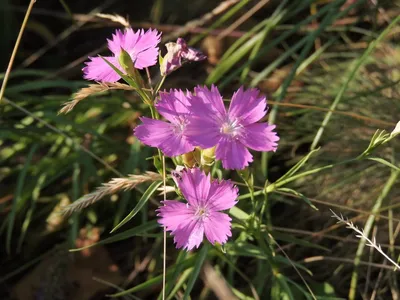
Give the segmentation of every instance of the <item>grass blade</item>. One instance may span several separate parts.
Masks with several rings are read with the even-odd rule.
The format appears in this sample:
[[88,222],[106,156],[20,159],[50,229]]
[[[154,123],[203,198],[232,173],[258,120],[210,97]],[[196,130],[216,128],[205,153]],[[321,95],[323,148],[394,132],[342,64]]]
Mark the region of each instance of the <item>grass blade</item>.
[[194,266],[193,271],[187,285],[183,299],[185,300],[189,299],[190,295],[191,292],[198,277],[204,261],[208,253],[209,247],[210,249],[210,245],[209,243],[205,243],[199,253]]
[[6,249],[8,254],[12,253],[11,252],[11,242],[13,229],[19,201],[23,192],[24,182],[34,154],[38,147],[38,144],[34,144],[31,148],[26,159],[24,166],[18,177],[17,182],[16,189],[11,211],[9,214],[6,241]]

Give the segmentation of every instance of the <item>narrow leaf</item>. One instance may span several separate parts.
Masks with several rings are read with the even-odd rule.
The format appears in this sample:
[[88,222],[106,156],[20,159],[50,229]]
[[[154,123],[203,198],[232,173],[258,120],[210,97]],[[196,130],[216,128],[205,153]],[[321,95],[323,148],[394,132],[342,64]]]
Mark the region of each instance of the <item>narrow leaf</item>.
[[162,181],[155,181],[157,182],[153,182],[142,196],[138,203],[137,204],[134,208],[119,224],[112,229],[111,233],[115,232],[118,229],[132,219],[141,209],[149,199],[156,191],[158,187],[162,184]]

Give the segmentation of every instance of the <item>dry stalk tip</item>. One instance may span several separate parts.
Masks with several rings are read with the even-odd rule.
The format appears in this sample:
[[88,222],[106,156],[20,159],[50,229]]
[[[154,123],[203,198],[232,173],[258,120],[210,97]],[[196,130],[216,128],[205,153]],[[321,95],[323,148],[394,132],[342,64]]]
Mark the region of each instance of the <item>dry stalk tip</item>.
[[134,189],[138,185],[145,182],[160,180],[163,178],[160,174],[152,172],[146,172],[145,174],[139,175],[130,175],[125,178],[114,178],[109,181],[96,189],[95,191],[84,196],[73,203],[63,208],[63,214],[68,215],[74,212],[79,211],[98,201],[107,195],[111,195],[121,191],[125,191]]
[[119,83],[99,83],[95,84],[91,84],[87,87],[81,89],[76,93],[73,96],[72,100],[67,102],[63,104],[63,108],[59,111],[59,115],[61,113],[68,113],[82,100],[88,97],[98,93],[105,92],[109,90],[133,90],[135,89],[130,86],[125,84]]

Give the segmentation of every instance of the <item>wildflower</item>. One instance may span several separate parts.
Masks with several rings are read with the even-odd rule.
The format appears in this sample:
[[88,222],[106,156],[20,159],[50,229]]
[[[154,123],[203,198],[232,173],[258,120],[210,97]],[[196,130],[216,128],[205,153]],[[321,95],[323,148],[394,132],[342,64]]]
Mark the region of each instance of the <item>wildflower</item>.
[[172,42],[168,43],[165,45],[167,49],[167,53],[163,59],[163,63],[160,67],[161,71],[161,75],[165,76],[182,66],[183,63],[187,61],[198,61],[203,60],[207,57],[199,51],[193,48],[187,46],[186,42],[183,38],[178,38],[176,43]]
[[210,181],[210,175],[207,175],[197,167],[193,169],[187,169],[181,173],[180,177],[176,180],[181,191],[188,203],[184,203],[173,200],[162,201],[163,205],[158,209],[159,223],[166,227],[166,231],[171,231],[177,248],[185,248],[189,250],[199,246],[205,235],[209,242],[213,244],[216,242],[220,244],[226,243],[231,234],[231,218],[226,214],[220,211],[229,209],[237,203],[238,189],[229,181]]
[[259,151],[275,151],[277,148],[277,142],[279,138],[274,130],[275,126],[267,123],[256,123],[265,116],[267,107],[265,97],[260,96],[258,89],[252,89],[244,90],[242,87],[234,93],[228,111],[224,107],[223,100],[217,88],[213,85],[209,91],[206,87],[196,87],[195,94],[191,106],[191,114],[186,132],[188,139],[193,145],[198,146],[204,149],[216,146],[215,158],[221,160],[222,164],[225,169],[244,169],[254,159],[247,148]]
[[140,141],[146,145],[159,148],[166,156],[177,156],[191,151],[195,148],[187,139],[185,135],[188,114],[189,114],[189,98],[191,95],[188,91],[185,95],[184,91],[174,89],[169,92],[160,92],[160,100],[156,105],[158,112],[169,122],[158,120],[156,120],[145,117],[140,118],[143,124],[135,128],[134,134]]
[[[113,56],[109,56],[103,57],[122,72],[124,72],[124,68],[120,65],[119,60],[120,55],[126,51],[132,60],[133,64],[136,69],[142,69],[156,64],[158,55],[158,48],[157,46],[160,41],[161,34],[156,30],[149,30],[145,32],[141,29],[134,33],[133,28],[129,28],[124,31],[118,30],[112,35],[112,39],[108,41],[108,47],[113,54]],[[83,69],[85,79],[103,82],[117,82],[121,77],[100,57],[89,57],[90,61],[86,62],[86,66]]]

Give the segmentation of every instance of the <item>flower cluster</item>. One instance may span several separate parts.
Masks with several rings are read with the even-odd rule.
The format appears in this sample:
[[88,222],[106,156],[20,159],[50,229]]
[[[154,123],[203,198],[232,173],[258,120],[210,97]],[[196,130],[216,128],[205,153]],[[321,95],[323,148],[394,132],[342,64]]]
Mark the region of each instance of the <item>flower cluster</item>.
[[279,138],[274,130],[275,126],[267,123],[257,123],[266,115],[266,98],[259,96],[258,90],[254,89],[245,90],[241,88],[234,93],[228,111],[225,107],[221,95],[216,86],[210,88],[197,86],[193,93],[176,90],[161,93],[159,102],[155,105],[159,112],[167,121],[151,120],[145,117],[140,120],[144,123],[136,128],[135,135],[143,143],[150,146],[159,148],[166,156],[176,156],[192,151],[196,146],[203,149],[216,147],[216,159],[222,161],[222,166],[226,169],[245,169],[253,159],[248,148],[258,151],[275,151]]
[[[159,92],[151,98],[144,99],[158,114],[152,114],[152,118],[142,117],[140,125],[135,128],[134,135],[144,144],[161,150],[164,155],[170,157],[183,156],[196,151],[207,153],[207,166],[215,160],[221,160],[223,168],[241,170],[249,166],[253,159],[249,149],[257,151],[276,151],[279,138],[274,130],[275,126],[261,121],[267,113],[267,102],[257,89],[245,89],[241,87],[233,94],[228,109],[224,104],[224,100],[216,86],[198,86],[192,91],[184,91],[177,89]],[[159,223],[170,231],[178,248],[192,249],[199,246],[205,235],[209,242],[223,244],[231,234],[230,217],[222,211],[232,208],[237,203],[238,189],[229,181],[212,180],[201,160],[182,171],[175,179],[177,186],[187,202],[186,204],[176,200],[167,200],[162,202],[163,206],[158,209]],[[108,47],[114,56],[100,57],[91,57],[83,70],[84,78],[104,82],[117,82],[121,77],[111,65],[134,80],[140,79],[139,72],[131,69],[141,69],[156,65],[161,34],[155,30],[133,32],[132,28],[124,31],[117,30],[108,43]],[[188,46],[184,40],[179,38],[176,43],[166,43],[167,54],[160,58],[160,74],[164,77],[181,67],[186,62],[203,60],[205,56],[197,50]],[[140,97],[148,97],[143,92]],[[163,79],[156,90],[160,89]],[[138,86],[145,83],[140,80]],[[164,120],[158,119],[159,114]]]

